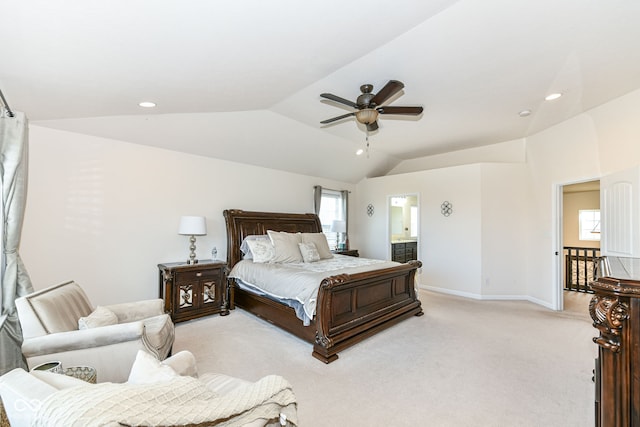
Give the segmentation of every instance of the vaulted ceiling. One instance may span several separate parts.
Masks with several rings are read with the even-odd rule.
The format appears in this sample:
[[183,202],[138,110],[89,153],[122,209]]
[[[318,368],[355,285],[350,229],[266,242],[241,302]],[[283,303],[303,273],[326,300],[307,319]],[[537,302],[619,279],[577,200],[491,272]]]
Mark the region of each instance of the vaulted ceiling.
[[[0,0],[0,86],[13,110],[25,111],[32,124],[349,182],[385,174],[403,160],[526,137],[640,87],[640,3],[636,0],[480,0],[368,0],[307,2],[292,0],[159,1],[155,0]],[[373,84],[375,93],[390,79],[403,81],[405,88],[388,102],[392,105],[422,105],[425,110],[420,117],[381,116],[379,130],[369,134],[370,154],[354,155],[365,144],[366,130],[351,117],[325,126],[319,122],[354,110],[318,96],[325,91],[355,101],[362,83]],[[158,105],[150,110],[137,106],[140,101],[153,101]],[[553,91],[564,95],[555,101],[543,101]],[[532,113],[524,118],[518,114],[525,109]]]

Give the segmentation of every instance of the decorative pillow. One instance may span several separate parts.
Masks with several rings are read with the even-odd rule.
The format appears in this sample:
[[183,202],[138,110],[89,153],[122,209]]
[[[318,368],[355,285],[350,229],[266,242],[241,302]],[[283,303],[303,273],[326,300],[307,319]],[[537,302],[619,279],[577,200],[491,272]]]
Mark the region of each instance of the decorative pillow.
[[89,329],[104,326],[113,325],[118,323],[118,319],[115,313],[105,307],[99,306],[87,317],[80,317],[78,321],[78,330]]
[[261,263],[270,262],[274,258],[275,252],[274,247],[270,240],[252,240],[246,241],[252,255],[253,262],[257,263]]
[[320,259],[330,259],[334,257],[329,247],[325,233],[302,233],[302,243],[314,243],[317,251],[320,255]]
[[162,363],[149,353],[143,350],[138,350],[136,358],[132,366],[127,382],[130,384],[149,384],[165,382],[172,380],[174,378],[179,377],[179,374],[171,367]]
[[240,249],[243,254],[243,259],[252,259],[253,255],[248,245],[248,241],[253,240],[265,240],[270,242],[269,236],[265,234],[266,235],[249,235],[244,238],[241,244]]
[[298,244],[302,242],[301,233],[295,233],[279,232],[271,230],[268,230],[268,234],[275,249],[275,255],[271,262],[278,263],[303,262],[303,260]]
[[166,365],[172,368],[178,375],[183,376],[190,376],[196,378],[198,378],[197,366],[196,361],[194,356],[191,352],[186,350],[183,350],[160,362],[162,365]]
[[320,260],[320,256],[318,252],[314,243],[299,243],[298,245],[302,256],[305,263],[315,262]]

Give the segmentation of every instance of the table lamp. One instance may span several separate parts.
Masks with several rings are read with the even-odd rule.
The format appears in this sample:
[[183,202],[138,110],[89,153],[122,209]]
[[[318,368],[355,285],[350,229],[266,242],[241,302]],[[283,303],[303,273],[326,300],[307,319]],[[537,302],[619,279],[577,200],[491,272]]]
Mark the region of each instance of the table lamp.
[[343,238],[346,233],[346,220],[334,220],[331,227],[331,231],[337,233],[337,249],[342,250],[347,249],[346,244],[346,239]]
[[199,236],[206,235],[206,219],[202,216],[182,216],[180,220],[178,234],[190,236],[190,245],[189,247],[190,251],[189,260],[187,260],[187,264],[198,264],[195,253],[196,246],[195,245],[196,240],[195,236]]

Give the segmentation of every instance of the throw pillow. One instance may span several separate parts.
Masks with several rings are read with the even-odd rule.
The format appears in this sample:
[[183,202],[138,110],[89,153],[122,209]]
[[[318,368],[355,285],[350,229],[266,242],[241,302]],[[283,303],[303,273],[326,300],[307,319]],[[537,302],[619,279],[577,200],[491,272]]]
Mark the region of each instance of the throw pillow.
[[266,235],[249,235],[244,238],[241,244],[240,249],[243,255],[243,259],[252,259],[253,255],[249,246],[248,242],[252,240],[265,240],[270,242],[269,236],[265,234]]
[[302,256],[305,263],[315,262],[320,260],[320,256],[317,249],[315,243],[299,243],[299,248]]
[[180,376],[177,372],[169,366],[162,363],[149,353],[143,350],[138,350],[136,357],[131,369],[127,382],[130,384],[149,384],[166,382]]
[[161,364],[166,365],[172,368],[178,375],[183,376],[190,376],[196,378],[198,377],[197,366],[195,358],[193,354],[189,351],[183,350],[162,361]]
[[78,330],[89,329],[104,326],[113,325],[118,323],[117,315],[105,307],[99,306],[88,316],[79,318],[78,323]]
[[299,249],[298,244],[302,242],[301,233],[296,233],[280,232],[268,230],[268,234],[272,242],[275,249],[275,254],[271,262],[280,263],[303,262],[302,256]]
[[253,262],[257,263],[261,263],[270,262],[274,258],[275,252],[274,247],[270,240],[248,240],[247,243],[248,246],[252,255]]
[[314,243],[319,254],[321,259],[330,259],[334,257],[329,247],[325,233],[302,233],[302,243]]

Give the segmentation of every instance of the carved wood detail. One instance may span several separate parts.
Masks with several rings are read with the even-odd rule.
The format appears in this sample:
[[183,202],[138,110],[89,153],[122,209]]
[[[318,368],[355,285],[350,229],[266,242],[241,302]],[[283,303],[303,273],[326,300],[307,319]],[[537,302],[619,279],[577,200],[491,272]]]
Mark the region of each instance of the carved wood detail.
[[599,270],[604,274],[588,285],[595,292],[589,304],[589,313],[593,321],[593,325],[599,332],[599,336],[592,339],[598,346],[598,355],[594,372],[595,390],[595,426],[600,427],[640,427],[640,259],[608,256],[600,260]]
[[602,347],[615,353],[619,352],[621,348],[621,342],[620,338],[624,323],[628,318],[629,307],[616,296],[605,296],[596,294],[592,298],[589,305],[589,312],[592,319],[594,321],[593,326],[599,330],[601,334],[599,337],[594,337],[593,341]]

